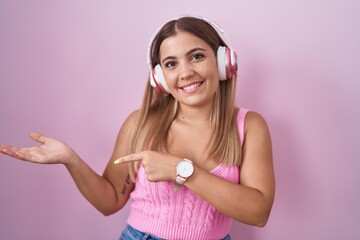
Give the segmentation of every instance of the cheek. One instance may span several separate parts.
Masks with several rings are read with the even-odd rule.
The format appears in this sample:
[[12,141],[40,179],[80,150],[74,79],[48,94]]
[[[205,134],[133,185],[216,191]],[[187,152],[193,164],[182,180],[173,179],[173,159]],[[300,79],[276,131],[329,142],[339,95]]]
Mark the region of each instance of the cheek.
[[218,69],[216,59],[211,59],[210,61],[206,62],[198,69],[202,74],[208,78],[219,79]]
[[219,83],[219,75],[217,70],[217,66],[216,66],[212,68],[209,68],[205,71],[203,71],[203,76],[207,78],[207,79],[211,81],[211,84],[218,85]]
[[172,85],[176,84],[176,74],[173,72],[164,72],[163,75],[164,73],[164,77],[166,82],[168,86],[174,86]]

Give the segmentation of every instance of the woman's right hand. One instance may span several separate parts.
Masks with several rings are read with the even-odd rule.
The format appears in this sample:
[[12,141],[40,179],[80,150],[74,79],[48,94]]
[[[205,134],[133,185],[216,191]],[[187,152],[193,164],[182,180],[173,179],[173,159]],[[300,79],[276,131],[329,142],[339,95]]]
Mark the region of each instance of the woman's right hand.
[[46,137],[40,134],[33,132],[32,131],[29,135],[31,139],[32,139],[42,144],[39,146],[27,147],[21,148],[12,146],[4,145],[0,145],[0,152],[2,153],[21,160],[37,163],[44,164],[68,164],[71,160],[76,154],[72,149],[62,142],[56,140],[51,138]]

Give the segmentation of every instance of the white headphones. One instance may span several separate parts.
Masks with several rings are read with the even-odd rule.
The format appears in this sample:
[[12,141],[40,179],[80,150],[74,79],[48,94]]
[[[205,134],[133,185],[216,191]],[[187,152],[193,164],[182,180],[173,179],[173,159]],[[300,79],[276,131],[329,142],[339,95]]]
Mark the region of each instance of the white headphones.
[[[217,61],[219,77],[220,80],[226,80],[231,78],[237,71],[237,57],[236,52],[232,50],[229,40],[223,29],[218,25],[206,18],[202,17],[193,17],[204,21],[211,25],[212,27],[223,35],[226,40],[228,47],[223,46],[219,46],[217,50]],[[148,46],[148,50],[147,61],[149,67],[150,73],[150,83],[153,88],[159,93],[166,95],[170,94],[170,91],[166,83],[160,64],[157,64],[153,69],[152,65],[151,58],[153,48],[154,40],[159,32],[163,26],[161,26],[153,35]],[[176,20],[180,18],[176,18],[171,20]]]

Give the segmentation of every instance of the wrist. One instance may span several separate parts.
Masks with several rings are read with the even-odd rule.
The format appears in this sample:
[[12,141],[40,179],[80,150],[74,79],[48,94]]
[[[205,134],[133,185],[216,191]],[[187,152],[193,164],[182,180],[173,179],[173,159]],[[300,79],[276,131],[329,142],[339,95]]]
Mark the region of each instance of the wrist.
[[72,164],[76,162],[79,157],[75,151],[69,147],[67,150],[62,163],[67,167],[68,167]]

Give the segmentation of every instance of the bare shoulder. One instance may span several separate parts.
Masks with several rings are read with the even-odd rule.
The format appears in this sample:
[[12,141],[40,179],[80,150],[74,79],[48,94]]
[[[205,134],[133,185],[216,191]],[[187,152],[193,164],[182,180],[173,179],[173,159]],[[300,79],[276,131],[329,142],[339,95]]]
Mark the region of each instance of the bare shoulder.
[[121,127],[119,134],[132,135],[137,125],[138,119],[139,121],[140,111],[138,110],[136,110],[130,114],[125,120]]
[[245,133],[252,132],[257,131],[255,132],[262,131],[269,133],[269,130],[268,125],[265,119],[260,113],[252,111],[249,111],[246,116],[245,121]]
[[272,145],[268,126],[263,116],[256,112],[248,112],[245,119],[245,135],[243,149],[243,154],[241,174],[241,181],[244,185],[256,188],[262,192],[268,194],[272,198],[274,190],[274,176],[272,156]]
[[[262,115],[256,112],[251,111],[247,113],[245,120],[245,125],[244,142],[243,149],[245,154],[244,159],[246,163],[246,156],[251,156],[251,158],[263,159],[267,159],[271,161],[272,155],[272,146],[270,133],[268,125],[266,121]],[[250,161],[254,163],[257,161]]]
[[135,125],[138,121],[140,114],[140,110],[136,110],[132,112],[126,119],[123,125],[123,126],[127,126],[127,127]]

